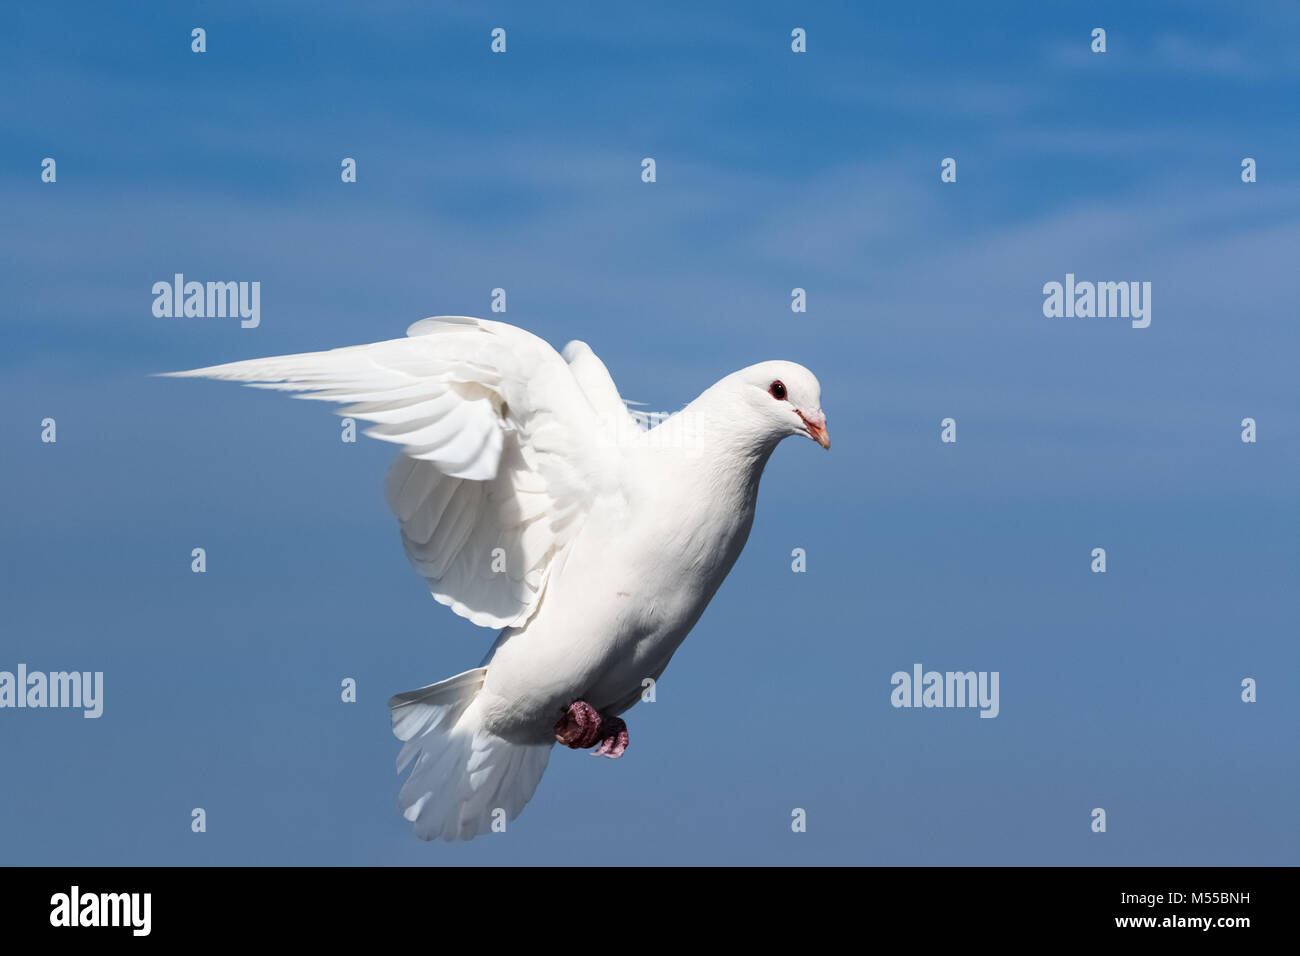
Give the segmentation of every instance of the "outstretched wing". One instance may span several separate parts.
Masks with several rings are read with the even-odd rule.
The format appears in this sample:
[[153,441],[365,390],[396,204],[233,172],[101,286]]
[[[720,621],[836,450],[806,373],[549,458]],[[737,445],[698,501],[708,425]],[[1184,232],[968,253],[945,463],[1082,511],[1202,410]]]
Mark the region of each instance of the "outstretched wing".
[[633,441],[650,426],[638,413],[628,408],[628,404],[620,395],[604,363],[585,342],[574,340],[566,344],[561,354],[596,414],[595,429],[599,442],[622,446]]
[[337,413],[375,423],[364,433],[403,447],[386,480],[386,498],[399,521],[407,557],[426,580],[435,598],[478,626],[518,626],[528,620],[541,597],[550,571],[577,533],[594,500],[620,491],[619,456],[594,427],[599,415],[564,359],[542,340],[521,329],[501,323],[465,317],[433,317],[411,325],[406,338],[320,352],[265,358],[170,374],[237,381],[257,387],[296,392],[295,397],[346,403]]

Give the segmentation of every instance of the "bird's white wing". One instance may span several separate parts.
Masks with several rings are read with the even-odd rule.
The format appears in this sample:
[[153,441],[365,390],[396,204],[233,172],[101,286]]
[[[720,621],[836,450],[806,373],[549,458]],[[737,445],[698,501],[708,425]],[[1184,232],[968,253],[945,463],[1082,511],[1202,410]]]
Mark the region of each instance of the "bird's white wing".
[[465,317],[433,317],[411,325],[406,338],[320,352],[265,358],[170,374],[228,380],[299,393],[295,397],[346,403],[337,413],[375,423],[365,434],[404,446],[386,481],[386,498],[399,521],[407,555],[439,601],[476,624],[491,627],[518,626],[528,620],[541,597],[551,568],[577,533],[594,500],[621,491],[618,453],[592,428],[599,415],[566,362],[544,341],[521,329],[501,323]]
[[566,345],[561,354],[596,414],[595,429],[600,442],[622,447],[632,441],[648,427],[627,405],[621,397],[605,365],[585,342],[573,340]]

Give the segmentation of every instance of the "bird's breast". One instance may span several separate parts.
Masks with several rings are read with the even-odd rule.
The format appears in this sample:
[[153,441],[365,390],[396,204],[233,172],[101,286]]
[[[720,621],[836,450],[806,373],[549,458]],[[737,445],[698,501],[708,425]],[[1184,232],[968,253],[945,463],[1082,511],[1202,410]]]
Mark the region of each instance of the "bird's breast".
[[651,489],[629,502],[594,503],[585,525],[554,570],[537,613],[524,628],[503,634],[487,661],[487,688],[507,702],[506,711],[539,727],[575,699],[585,699],[600,711],[636,702],[647,678],[657,680],[731,569],[745,544],[753,519],[752,499],[705,493],[662,495]]

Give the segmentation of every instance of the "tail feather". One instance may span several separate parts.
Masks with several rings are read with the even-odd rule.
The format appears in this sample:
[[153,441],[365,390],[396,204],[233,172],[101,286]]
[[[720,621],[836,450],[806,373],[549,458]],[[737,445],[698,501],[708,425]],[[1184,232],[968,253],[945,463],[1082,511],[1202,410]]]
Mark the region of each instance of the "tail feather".
[[474,705],[486,675],[486,668],[476,668],[435,684],[390,698],[394,735],[405,742],[396,762],[399,774],[414,760],[410,775],[400,790],[399,804],[418,837],[425,839],[467,840],[490,830],[501,809],[508,821],[517,817],[532,796],[547,766],[552,745],[515,744],[482,728],[480,710]]

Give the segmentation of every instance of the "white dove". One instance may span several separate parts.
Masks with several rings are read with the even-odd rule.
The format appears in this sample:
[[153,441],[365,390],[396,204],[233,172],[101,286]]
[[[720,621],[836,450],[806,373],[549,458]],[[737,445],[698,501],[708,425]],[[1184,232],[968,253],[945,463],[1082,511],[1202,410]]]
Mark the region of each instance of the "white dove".
[[734,564],[751,530],[761,472],[774,447],[786,436],[805,435],[830,448],[818,381],[805,367],[781,360],[756,364],[723,378],[680,411],[647,431],[623,402],[603,363],[584,342],[572,341],[559,354],[535,335],[507,324],[467,317],[432,317],[411,325],[405,338],[319,352],[264,358],[169,374],[236,381],[343,404],[339,414],[375,423],[365,434],[403,446],[386,479],[386,497],[399,522],[406,553],[437,601],[478,625],[502,629],[479,667],[390,699],[394,735],[403,741],[398,772],[415,760],[398,802],[420,838],[469,839],[488,830],[501,815],[514,820],[535,792],[555,742],[618,758],[629,744],[623,714],[640,699],[647,678],[658,679]]

